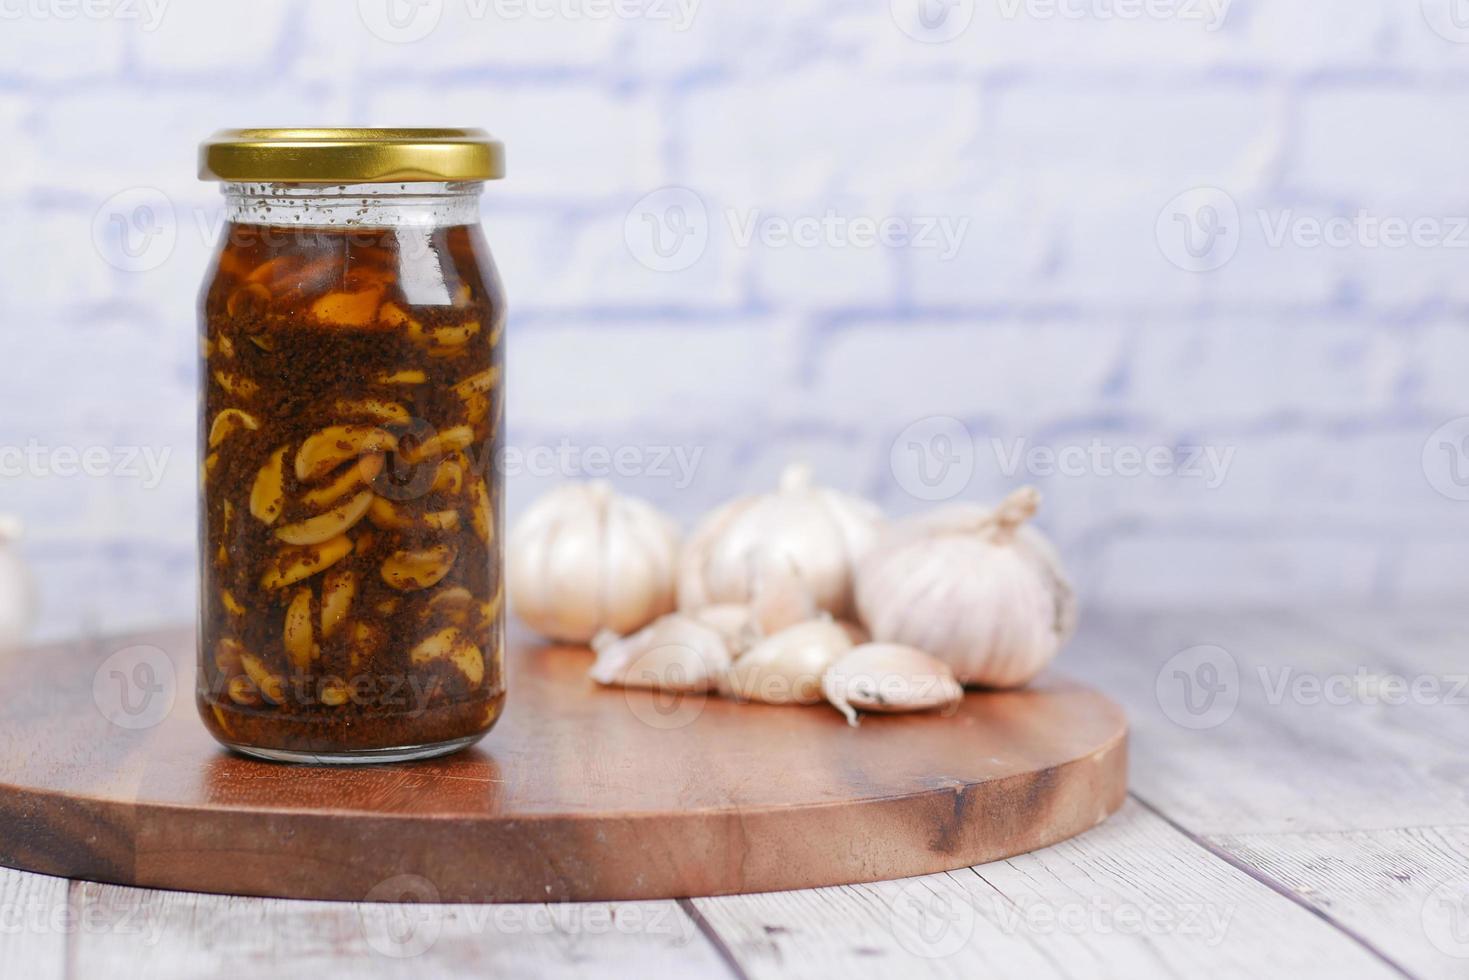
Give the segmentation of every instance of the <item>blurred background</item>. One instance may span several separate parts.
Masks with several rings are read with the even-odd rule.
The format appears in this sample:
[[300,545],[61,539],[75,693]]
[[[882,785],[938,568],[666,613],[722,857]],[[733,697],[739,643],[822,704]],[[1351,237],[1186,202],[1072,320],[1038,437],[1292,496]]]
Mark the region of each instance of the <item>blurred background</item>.
[[1469,585],[1469,442],[1466,307],[1469,302],[1469,2],[1442,0],[791,0],[778,4],[692,0],[0,0],[0,324],[0,510],[24,524],[18,547],[39,582],[39,633],[54,636],[189,619],[194,599],[196,292],[223,213],[217,186],[195,180],[195,144],[221,126],[479,124],[506,141],[511,177],[486,189],[483,218],[510,296],[510,511],[561,479],[605,476],[690,521],[723,498],[773,485],[784,463],[808,459],[827,483],[874,498],[895,515],[952,500],[990,501],[1025,481],[1044,489],[1043,525],[1057,540],[1087,604],[1115,606],[1413,602],[1458,599]]

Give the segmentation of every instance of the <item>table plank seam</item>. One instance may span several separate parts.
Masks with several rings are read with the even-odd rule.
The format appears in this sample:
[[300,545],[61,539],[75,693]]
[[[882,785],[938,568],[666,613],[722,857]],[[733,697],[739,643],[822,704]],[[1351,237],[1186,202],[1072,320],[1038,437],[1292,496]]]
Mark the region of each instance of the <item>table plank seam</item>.
[[690,898],[683,897],[676,900],[677,904],[693,922],[701,934],[712,947],[733,976],[739,980],[752,980],[740,964],[732,950],[695,905]]
[[1300,907],[1331,927],[1389,968],[1408,980],[1416,980],[1415,975],[1359,932],[1349,927],[1272,876],[1239,858],[1223,848],[1183,826],[1135,791],[1129,789],[1129,794],[1136,802],[1203,850]]

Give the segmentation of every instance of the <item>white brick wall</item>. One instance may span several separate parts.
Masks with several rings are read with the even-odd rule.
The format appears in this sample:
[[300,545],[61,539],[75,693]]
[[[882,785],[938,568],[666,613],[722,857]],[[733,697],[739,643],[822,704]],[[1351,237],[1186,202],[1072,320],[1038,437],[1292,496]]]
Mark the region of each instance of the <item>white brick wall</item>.
[[[0,361],[0,452],[33,446],[167,454],[161,474],[0,476],[0,510],[24,517],[49,634],[188,617],[193,536],[193,297],[220,202],[193,178],[194,144],[215,127],[246,124],[481,124],[507,139],[512,178],[485,195],[485,222],[513,300],[511,440],[518,450],[570,446],[580,474],[598,450],[628,449],[651,470],[615,478],[688,520],[718,498],[771,485],[786,460],[808,458],[830,479],[904,513],[921,508],[890,460],[895,438],[917,420],[947,415],[963,428],[964,498],[991,499],[1027,477],[1047,491],[1046,517],[1089,600],[1114,604],[1443,598],[1469,590],[1469,507],[1436,491],[1448,470],[1425,442],[1442,423],[1469,413],[1469,239],[1386,248],[1355,231],[1337,247],[1302,240],[1337,218],[1424,220],[1450,239],[1469,206],[1462,170],[1469,153],[1469,47],[1438,14],[1449,0],[1234,0],[1217,30],[1187,19],[1119,20],[1113,0],[1069,0],[1061,17],[1041,0],[979,0],[953,8],[973,21],[949,43],[921,43],[901,31],[888,0],[805,0],[774,5],[715,0],[647,0],[632,19],[590,15],[575,0],[447,0],[397,8],[431,20],[387,21],[387,0],[168,0],[156,25],[139,2],[138,18],[67,16],[69,0],[35,0],[0,17],[0,318],[8,345]],[[170,253],[147,272],[116,269],[93,244],[94,216],[112,195],[145,186],[164,192],[178,230]],[[642,265],[627,239],[643,228],[638,202],[664,186],[692,190],[707,243],[689,268],[670,272]],[[1178,472],[1130,475],[1090,462],[1080,473],[1005,471],[1000,457],[1017,442],[1045,452],[1231,452],[1220,481]],[[1215,272],[1184,271],[1166,204],[1197,187],[1218,187],[1239,211],[1234,257]],[[962,227],[957,249],[856,240],[851,222]],[[513,478],[512,511],[560,476],[528,464]],[[803,226],[818,232],[808,245],[778,240]]]

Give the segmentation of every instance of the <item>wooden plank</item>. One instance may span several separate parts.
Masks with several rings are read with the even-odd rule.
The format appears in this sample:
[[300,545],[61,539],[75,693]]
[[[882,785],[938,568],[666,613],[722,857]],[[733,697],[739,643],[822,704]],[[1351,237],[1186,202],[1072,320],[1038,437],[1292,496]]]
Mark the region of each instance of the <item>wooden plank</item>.
[[61,980],[66,974],[66,960],[69,937],[76,931],[89,925],[79,920],[67,899],[68,883],[65,879],[31,874],[0,868],[0,977],[14,977],[26,980]]
[[[1469,823],[1464,756],[1469,744],[1469,710],[1438,705],[1386,705],[1361,696],[1378,678],[1401,675],[1411,679],[1453,667],[1416,652],[1406,657],[1329,630],[1318,621],[1289,613],[1215,613],[1094,615],[1061,664],[1123,702],[1133,728],[1132,790],[1190,831],[1201,835],[1306,832]],[[1196,710],[1209,702],[1199,693],[1212,676],[1228,688],[1207,712],[1191,714],[1184,698],[1192,694]]]
[[1217,838],[1215,842],[1243,862],[1257,868],[1380,949],[1412,973],[1425,978],[1462,978],[1469,974],[1469,827],[1303,834],[1255,835]]
[[1206,976],[1388,977],[1398,972],[1307,909],[1212,854],[1142,806],[1130,801],[1115,817],[1082,837],[1036,852],[958,872],[867,885],[693,900],[744,971],[754,977],[893,977],[911,971],[946,977],[1006,976],[1071,977]]
[[675,901],[541,905],[389,905],[246,898],[140,889],[78,881],[75,885],[78,906],[105,920],[131,916],[141,930],[88,932],[73,937],[72,976],[191,980],[203,976],[415,978],[446,975],[527,977],[630,976],[728,977],[730,972],[717,951]]

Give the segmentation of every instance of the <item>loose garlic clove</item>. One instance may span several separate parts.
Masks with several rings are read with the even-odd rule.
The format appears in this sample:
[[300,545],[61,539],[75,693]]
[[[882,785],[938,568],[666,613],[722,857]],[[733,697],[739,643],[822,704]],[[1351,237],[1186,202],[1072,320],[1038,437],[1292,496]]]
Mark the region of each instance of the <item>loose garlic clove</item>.
[[661,617],[652,624],[628,637],[620,638],[610,630],[603,630],[590,643],[598,655],[589,676],[599,684],[653,689],[666,692],[707,693],[715,688],[731,663],[730,654],[723,637],[716,629],[691,617],[675,613]]
[[[584,643],[606,628],[621,636],[634,632],[674,608],[674,574],[679,536],[675,524],[646,502],[616,494],[606,482],[559,486],[538,500],[521,517],[509,538],[506,567],[512,608],[533,629],[551,639]],[[474,512],[488,516],[487,497],[482,497]]]
[[862,620],[877,640],[914,646],[948,663],[961,684],[1007,688],[1026,684],[1052,660],[1076,626],[1075,599],[1050,542],[1025,523],[1037,512],[1039,493],[1028,486],[1011,495],[994,511],[963,505],[950,507],[897,524],[859,566],[857,597]]
[[959,703],[963,696],[963,690],[947,664],[917,649],[897,644],[864,644],[851,649],[834,662],[822,675],[821,690],[824,698],[840,711],[854,728],[858,723],[857,710],[884,713],[918,712],[950,707]]
[[833,620],[820,619],[790,627],[758,642],[736,660],[721,685],[721,693],[740,701],[759,701],[771,704],[816,704],[822,700],[821,679],[827,668],[852,646],[847,634]]
[[258,472],[252,486],[249,502],[249,508],[252,515],[265,524],[270,525],[279,517],[285,501],[284,486],[284,460],[288,447],[282,447],[274,451]]
[[864,500],[813,485],[810,468],[796,464],[785,469],[777,492],[736,499],[707,516],[693,532],[679,561],[678,606],[685,613],[714,603],[751,602],[761,576],[800,576],[820,609],[843,619],[853,612],[852,579],[854,564],[874,542],[883,523],[879,509]]
[[371,453],[384,453],[397,449],[397,438],[384,429],[362,425],[333,425],[304,439],[295,459],[295,472],[298,480],[304,483],[317,480],[351,459]]
[[715,629],[724,638],[726,645],[732,656],[738,656],[755,643],[762,635],[749,605],[728,603],[708,606],[689,614],[694,619]]
[[289,544],[300,545],[316,544],[343,534],[354,526],[366,515],[374,497],[372,490],[363,490],[354,497],[327,512],[299,522],[281,527],[275,532],[277,538]]

